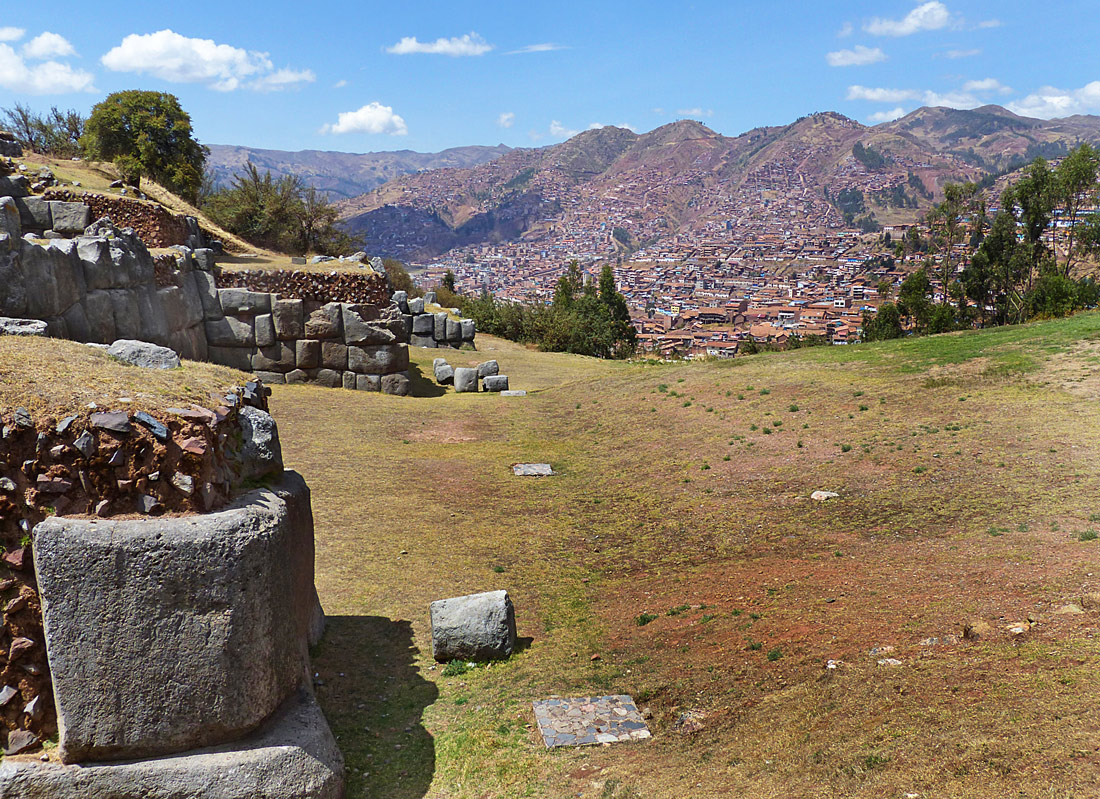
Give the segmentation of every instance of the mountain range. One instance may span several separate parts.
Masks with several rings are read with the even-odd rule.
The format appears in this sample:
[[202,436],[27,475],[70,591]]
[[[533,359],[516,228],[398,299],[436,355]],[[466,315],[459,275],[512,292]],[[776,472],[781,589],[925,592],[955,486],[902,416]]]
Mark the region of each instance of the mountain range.
[[437,153],[422,153],[406,150],[358,154],[312,150],[293,152],[226,145],[210,145],[206,166],[213,176],[215,187],[228,187],[235,175],[243,171],[246,163],[252,162],[262,173],[269,170],[276,179],[290,174],[299,176],[306,185],[313,185],[333,200],[344,199],[360,195],[397,177],[426,170],[472,167],[493,159],[512,150],[505,145],[456,147]]

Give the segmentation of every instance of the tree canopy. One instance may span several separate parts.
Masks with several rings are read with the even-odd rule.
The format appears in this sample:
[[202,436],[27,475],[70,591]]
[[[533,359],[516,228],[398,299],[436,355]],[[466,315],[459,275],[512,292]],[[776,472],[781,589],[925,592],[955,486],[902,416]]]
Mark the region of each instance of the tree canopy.
[[129,90],[114,93],[94,106],[79,141],[88,158],[114,162],[127,182],[137,186],[142,177],[148,177],[193,202],[197,199],[207,152],[193,137],[190,117],[181,107],[177,98],[170,94],[152,91]]

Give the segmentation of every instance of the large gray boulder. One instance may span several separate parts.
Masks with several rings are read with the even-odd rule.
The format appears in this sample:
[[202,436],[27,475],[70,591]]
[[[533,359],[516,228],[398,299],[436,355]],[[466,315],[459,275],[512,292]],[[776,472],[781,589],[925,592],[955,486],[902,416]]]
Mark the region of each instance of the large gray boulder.
[[52,224],[49,202],[41,197],[31,196],[27,196],[20,198],[15,198],[16,205],[20,213],[22,228],[40,231],[49,230]]
[[22,235],[21,222],[19,210],[13,198],[9,196],[0,197],[0,233],[7,233],[12,240],[19,239]]
[[453,380],[456,392],[461,393],[471,392],[476,393],[478,390],[478,378],[476,369],[467,367],[459,367],[454,370]]
[[5,317],[0,317],[0,335],[35,336],[46,336],[48,331],[48,327],[45,321],[25,319],[16,319]]
[[81,235],[90,222],[91,207],[79,202],[48,201],[52,223],[52,229],[58,233],[69,235]]
[[485,377],[483,381],[483,387],[486,392],[500,392],[507,391],[509,387],[508,378],[506,375],[491,375]]
[[471,319],[464,319],[460,320],[461,334],[462,341],[467,342],[471,342],[475,339],[476,329],[475,321]]
[[433,329],[434,338],[438,341],[443,341],[447,340],[447,329],[448,315],[445,311],[434,314]]
[[106,765],[86,764],[76,766],[6,758],[0,765],[0,799],[197,799],[340,799],[344,794],[344,761],[319,707],[309,692],[298,691],[254,734],[230,744],[152,759]]
[[478,365],[477,369],[479,378],[484,378],[490,376],[499,374],[499,363],[495,360],[489,360]]
[[146,342],[128,339],[120,339],[113,342],[107,351],[110,356],[124,362],[143,368],[166,370],[181,367],[181,361],[177,353],[171,349]]
[[433,362],[433,371],[436,382],[442,385],[448,385],[454,382],[455,371],[453,367],[449,365],[445,359],[441,358],[436,358]]
[[516,639],[516,625],[513,605],[506,591],[499,590],[434,601],[430,606],[433,657],[441,663],[452,660],[483,661],[508,658],[514,650]]
[[309,489],[299,475],[286,471],[271,488],[251,491],[220,512],[201,516],[113,521],[49,517],[33,530],[33,556],[43,609],[44,633],[60,733],[59,755],[67,763],[153,757],[233,741],[253,731],[298,689],[308,668],[307,640],[312,609],[314,545]]

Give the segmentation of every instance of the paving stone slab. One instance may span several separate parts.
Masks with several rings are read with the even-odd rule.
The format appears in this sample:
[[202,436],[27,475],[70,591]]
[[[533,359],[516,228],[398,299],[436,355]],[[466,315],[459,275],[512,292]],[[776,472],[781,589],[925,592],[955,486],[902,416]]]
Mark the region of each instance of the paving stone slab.
[[648,727],[632,698],[626,694],[600,697],[556,698],[532,702],[537,725],[547,748],[604,744],[645,740],[652,737]]
[[542,463],[518,463],[513,465],[513,471],[515,476],[551,476],[555,474],[550,464]]
[[500,392],[500,395],[506,397],[523,397],[527,396],[527,390],[505,390]]

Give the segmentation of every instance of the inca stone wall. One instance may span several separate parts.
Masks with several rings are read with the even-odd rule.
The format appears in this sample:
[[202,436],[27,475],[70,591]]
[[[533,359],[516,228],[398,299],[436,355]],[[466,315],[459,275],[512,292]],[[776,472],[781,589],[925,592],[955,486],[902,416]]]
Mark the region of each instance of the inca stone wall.
[[409,334],[407,340],[410,345],[427,348],[460,348],[464,345],[473,347],[476,333],[475,324],[472,319],[452,319],[447,311],[430,312],[425,310],[427,304],[434,303],[435,297],[434,292],[430,292],[423,298],[409,299],[405,291],[393,292],[393,301],[404,315]]
[[385,306],[390,302],[390,292],[384,275],[374,271],[354,272],[340,272],[334,271],[326,273],[291,270],[223,270],[216,272],[219,287],[247,289],[251,291],[277,294],[284,299],[296,299],[323,303],[332,302]]

